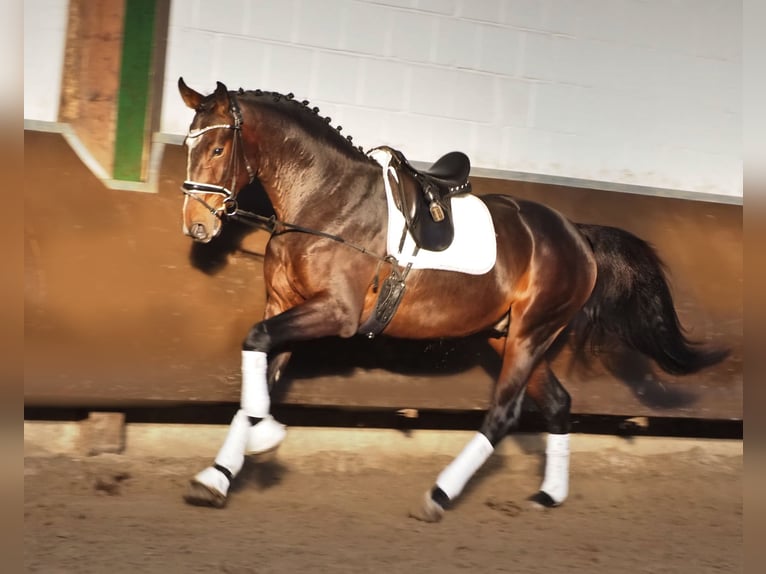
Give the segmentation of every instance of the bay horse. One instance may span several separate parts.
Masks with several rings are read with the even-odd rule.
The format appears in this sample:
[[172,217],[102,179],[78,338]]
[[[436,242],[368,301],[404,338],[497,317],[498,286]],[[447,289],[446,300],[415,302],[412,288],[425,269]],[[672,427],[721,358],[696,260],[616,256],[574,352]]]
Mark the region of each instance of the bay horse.
[[[211,242],[228,218],[244,216],[236,201],[238,191],[257,178],[271,203],[275,214],[263,264],[266,289],[265,314],[247,333],[242,346],[242,401],[213,464],[196,474],[183,498],[190,504],[224,507],[231,483],[243,466],[245,454],[273,450],[285,436],[286,428],[271,416],[269,388],[280,376],[290,356],[288,344],[330,336],[351,337],[368,332],[383,290],[399,287],[399,298],[376,330],[386,336],[413,339],[458,338],[485,332],[489,343],[502,361],[484,422],[462,451],[439,475],[411,516],[426,521],[438,521],[517,420],[525,394],[534,401],[545,419],[548,433],[544,474],[540,489],[529,498],[534,504],[551,508],[565,501],[569,488],[570,396],[550,368],[548,352],[554,342],[571,328],[590,341],[615,339],[655,361],[663,370],[676,374],[691,373],[722,360],[727,351],[705,348],[687,338],[681,327],[659,257],[649,244],[620,228],[576,224],[545,205],[500,194],[482,196],[497,238],[494,264],[483,274],[406,267],[387,254],[387,185],[396,184],[410,193],[421,179],[438,185],[465,182],[468,163],[458,156],[445,157],[424,173],[410,167],[393,174],[356,146],[314,108],[287,95],[264,91],[229,91],[221,82],[209,96],[198,93],[179,78],[178,87],[184,103],[196,112],[184,143],[188,149],[187,175],[184,184],[183,231],[197,242]],[[428,201],[435,221],[448,199],[431,195]],[[415,225],[410,211],[405,224]]]

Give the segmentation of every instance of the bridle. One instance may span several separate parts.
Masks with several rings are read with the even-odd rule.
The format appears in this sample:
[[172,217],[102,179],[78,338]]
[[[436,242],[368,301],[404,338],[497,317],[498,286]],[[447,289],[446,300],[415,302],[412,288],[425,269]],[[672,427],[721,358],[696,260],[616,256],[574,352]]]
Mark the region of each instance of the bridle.
[[[255,174],[247,159],[242,142],[242,115],[235,95],[230,93],[230,110],[234,124],[217,124],[194,130],[190,130],[186,138],[197,138],[210,131],[218,129],[232,129],[234,133],[229,165],[227,171],[232,173],[232,182],[230,188],[218,185],[190,180],[186,180],[182,185],[182,192],[188,197],[200,203],[217,218],[222,219],[222,214],[232,216],[237,213],[238,207],[234,190],[237,182],[239,164],[238,149],[242,148],[242,156],[249,178],[250,184],[255,178]],[[215,209],[201,198],[202,194],[211,194],[223,196],[223,203],[221,207]]]
[[[230,108],[233,124],[217,124],[194,130],[190,130],[186,138],[196,138],[210,131],[218,129],[230,129],[234,131],[234,136],[230,158],[230,163],[227,172],[232,172],[232,181],[230,189],[224,186],[190,180],[183,181],[181,191],[188,197],[202,204],[212,214],[221,220],[225,216],[230,217],[251,226],[265,228],[272,234],[282,231],[295,231],[323,237],[348,246],[360,252],[373,257],[381,261],[391,262],[391,258],[370,252],[366,248],[347,241],[336,235],[290,223],[277,220],[275,217],[267,217],[247,211],[239,209],[234,191],[237,180],[239,163],[237,155],[238,148],[242,148],[241,155],[248,173],[250,184],[255,178],[255,173],[247,159],[242,142],[242,115],[235,95],[230,93]],[[202,194],[213,194],[223,196],[223,206],[215,209],[201,198]]]
[[[255,178],[255,173],[247,160],[241,135],[242,117],[235,95],[230,94],[230,109],[233,119],[233,124],[217,124],[190,131],[186,137],[195,138],[215,129],[234,129],[231,157],[227,172],[233,172],[231,187],[187,180],[182,184],[182,192],[188,197],[202,204],[217,218],[223,220],[224,216],[231,218],[253,227],[266,228],[271,235],[292,231],[321,237],[341,244],[377,260],[378,264],[371,282],[373,292],[379,293],[372,313],[360,326],[358,332],[372,338],[384,330],[397,310],[405,289],[405,281],[413,266],[412,261],[402,268],[395,257],[391,255],[381,255],[370,251],[365,247],[348,241],[337,235],[287,222],[239,209],[234,191],[236,185],[239,165],[237,149],[242,148],[241,155],[248,173],[250,184]],[[199,196],[203,194],[213,194],[223,196],[223,205],[219,208],[213,208]],[[391,265],[389,275],[379,285],[379,272],[383,263]],[[407,230],[405,225],[402,238],[402,244]],[[420,249],[416,246],[415,253]]]
[[[265,228],[272,234],[290,231],[305,233],[328,239],[345,245],[359,252],[377,259],[381,263],[391,263],[395,270],[398,265],[397,260],[391,256],[374,253],[364,247],[348,241],[337,235],[278,220],[274,217],[267,217],[247,211],[239,209],[234,191],[237,181],[239,162],[237,156],[238,147],[243,149],[241,153],[251,184],[255,177],[255,172],[248,162],[242,141],[242,115],[235,95],[230,93],[230,109],[234,124],[217,124],[194,130],[190,130],[186,137],[195,138],[215,129],[228,129],[235,130],[229,167],[226,172],[233,171],[231,188],[219,185],[189,180],[183,182],[181,191],[188,197],[202,204],[211,214],[220,219],[226,216],[253,227]],[[198,196],[204,194],[216,194],[224,197],[222,208],[214,208]],[[410,264],[407,268],[404,277],[409,272]]]

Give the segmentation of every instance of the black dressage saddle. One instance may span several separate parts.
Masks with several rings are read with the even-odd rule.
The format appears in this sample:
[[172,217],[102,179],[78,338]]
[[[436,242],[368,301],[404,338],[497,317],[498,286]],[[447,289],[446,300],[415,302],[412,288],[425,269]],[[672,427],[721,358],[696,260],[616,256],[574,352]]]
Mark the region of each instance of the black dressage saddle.
[[399,182],[390,181],[397,206],[403,214],[408,228],[417,245],[421,248],[433,251],[443,251],[450,245],[454,237],[451,200],[453,196],[471,193],[471,185],[468,179],[470,168],[470,161],[467,155],[458,151],[447,153],[426,169],[420,170],[413,166],[400,151],[387,147],[392,155],[392,164],[398,175]]

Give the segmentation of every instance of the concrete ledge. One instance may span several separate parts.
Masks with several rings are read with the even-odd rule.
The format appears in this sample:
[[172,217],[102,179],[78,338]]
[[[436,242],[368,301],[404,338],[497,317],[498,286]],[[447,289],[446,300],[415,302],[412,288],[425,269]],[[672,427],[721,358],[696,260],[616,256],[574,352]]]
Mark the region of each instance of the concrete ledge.
[[130,181],[111,178],[108,172],[96,159],[79,137],[71,124],[60,122],[49,122],[24,119],[24,129],[30,131],[37,131],[61,134],[75,153],[87,168],[109,189],[150,193],[157,193],[159,188],[159,176],[166,143],[161,139],[153,138],[150,147],[146,181]]
[[[290,427],[287,436],[279,451],[281,457],[296,459],[326,452],[353,454],[365,458],[423,456],[455,456],[474,435],[474,431],[419,430],[406,433],[389,429],[367,429]],[[126,426],[124,455],[138,457],[184,458],[189,457],[214,457],[225,437],[228,427],[221,425],[151,424],[133,423]],[[707,455],[723,456],[743,456],[743,444],[742,440],[647,437],[624,438],[613,436],[585,434],[573,434],[571,441],[571,452],[619,451],[636,456],[689,451],[702,448]],[[25,421],[24,426],[24,456],[86,455],[81,433],[81,423],[70,422]],[[522,433],[507,437],[496,450],[502,456],[541,454],[545,452],[545,434]]]

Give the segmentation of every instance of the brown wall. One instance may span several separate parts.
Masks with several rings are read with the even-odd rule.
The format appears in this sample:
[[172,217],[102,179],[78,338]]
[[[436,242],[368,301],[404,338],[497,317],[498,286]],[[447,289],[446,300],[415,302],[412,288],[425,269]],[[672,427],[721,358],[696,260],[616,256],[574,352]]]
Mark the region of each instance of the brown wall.
[[[239,347],[248,327],[261,316],[264,300],[260,257],[266,237],[263,232],[252,233],[216,267],[214,249],[191,249],[190,241],[181,234],[179,185],[185,171],[183,150],[173,145],[166,148],[158,194],[109,190],[83,166],[59,134],[25,132],[26,353],[25,396],[27,405],[130,405],[160,402],[238,402],[239,393]],[[729,345],[734,352],[726,362],[706,372],[682,379],[648,377],[636,370],[620,380],[595,363],[590,370],[570,368],[566,352],[558,361],[555,369],[573,396],[573,411],[581,413],[688,416],[733,419],[742,418],[742,207],[736,206],[547,185],[474,178],[476,193],[502,192],[533,199],[555,207],[574,220],[620,226],[653,242],[669,267],[679,313],[691,336]],[[469,409],[484,408],[490,387],[493,359],[479,341],[413,343],[381,339],[373,340],[325,341],[299,346],[288,371],[288,384],[279,389],[279,400],[288,403],[355,406]],[[205,273],[192,260],[209,267]]]

